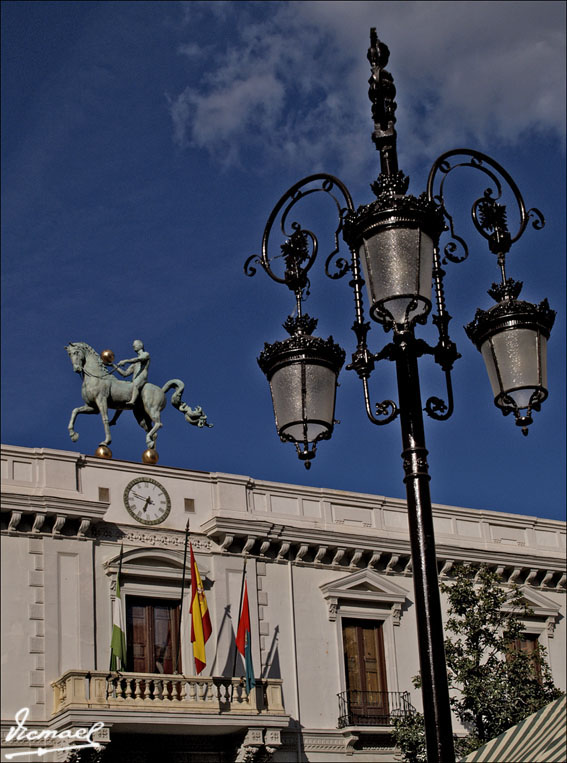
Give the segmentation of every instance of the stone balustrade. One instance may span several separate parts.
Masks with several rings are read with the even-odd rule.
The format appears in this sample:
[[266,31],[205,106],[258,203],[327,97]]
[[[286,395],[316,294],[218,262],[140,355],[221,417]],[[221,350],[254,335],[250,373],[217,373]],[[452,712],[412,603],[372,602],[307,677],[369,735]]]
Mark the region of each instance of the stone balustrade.
[[71,709],[116,710],[120,708],[153,711],[166,709],[175,712],[206,714],[222,714],[285,715],[282,699],[282,679],[257,679],[255,688],[247,695],[244,682],[239,678],[211,677],[188,677],[175,674],[111,673],[99,671],[69,670],[52,684],[54,692],[54,714]]

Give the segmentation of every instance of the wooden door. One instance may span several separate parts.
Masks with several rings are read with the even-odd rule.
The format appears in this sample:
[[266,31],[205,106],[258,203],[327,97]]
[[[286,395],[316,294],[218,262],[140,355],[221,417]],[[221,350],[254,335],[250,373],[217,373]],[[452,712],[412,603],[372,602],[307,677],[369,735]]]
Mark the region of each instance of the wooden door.
[[534,634],[524,633],[521,638],[515,639],[512,645],[513,650],[517,652],[522,652],[528,655],[534,675],[540,683],[542,682],[541,667],[538,649],[538,635]]
[[382,627],[382,622],[352,619],[343,621],[343,630],[344,652],[347,687],[347,694],[350,720],[353,725],[381,725],[387,723],[389,714]]
[[[172,674],[176,667],[175,663],[178,653],[179,603],[172,600],[127,596],[127,623],[128,667],[133,672],[161,674]],[[181,673],[181,658],[179,654],[179,664],[176,669]]]

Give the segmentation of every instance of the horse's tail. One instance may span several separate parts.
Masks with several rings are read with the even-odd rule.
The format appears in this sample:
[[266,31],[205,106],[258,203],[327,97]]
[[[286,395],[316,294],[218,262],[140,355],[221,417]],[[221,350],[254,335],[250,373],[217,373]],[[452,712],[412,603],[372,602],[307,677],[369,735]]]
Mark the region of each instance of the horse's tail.
[[162,391],[165,393],[174,386],[176,389],[171,399],[171,404],[182,413],[183,413],[187,422],[198,427],[212,427],[213,425],[207,422],[207,417],[200,406],[193,408],[189,407],[186,403],[182,402],[182,396],[185,386],[181,380],[177,379],[172,379],[163,384]]

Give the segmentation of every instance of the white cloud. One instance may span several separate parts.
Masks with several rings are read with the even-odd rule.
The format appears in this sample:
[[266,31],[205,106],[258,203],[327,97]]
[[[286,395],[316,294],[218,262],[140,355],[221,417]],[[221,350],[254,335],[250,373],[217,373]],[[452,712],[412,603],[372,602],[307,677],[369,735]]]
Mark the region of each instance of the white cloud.
[[[355,171],[368,153],[359,149],[371,131],[370,106],[366,96],[368,31],[373,25],[392,51],[389,66],[398,88],[398,127],[404,138],[403,154],[409,162],[468,141],[482,147],[497,142],[512,143],[534,130],[565,140],[565,4],[550,2],[323,2],[224,3],[213,11],[219,24],[223,21],[231,28],[231,35],[219,34],[218,49],[209,55],[210,64],[199,82],[190,84],[170,103],[176,141],[204,149],[225,162],[235,162],[250,149],[268,160],[284,153],[288,161],[314,171],[330,157],[342,156],[342,163]],[[200,14],[217,3],[198,4]],[[187,39],[188,52],[195,51],[196,40]]]

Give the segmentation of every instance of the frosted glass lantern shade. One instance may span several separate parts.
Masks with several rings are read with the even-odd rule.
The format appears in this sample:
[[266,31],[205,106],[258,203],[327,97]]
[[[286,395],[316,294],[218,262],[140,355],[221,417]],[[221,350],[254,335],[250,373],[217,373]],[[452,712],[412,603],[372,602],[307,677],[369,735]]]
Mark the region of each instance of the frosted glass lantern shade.
[[533,395],[543,389],[547,397],[547,341],[540,331],[529,328],[520,328],[516,327],[490,336],[481,346],[481,352],[486,365],[496,404],[507,396],[513,400],[518,409],[526,409],[534,400]]
[[330,368],[312,363],[300,361],[280,368],[273,375],[270,381],[270,385],[277,429],[281,437],[299,442],[305,441],[311,443],[333,429],[335,404],[336,374]]
[[384,322],[384,318],[389,319],[399,326],[410,324],[421,317],[425,317],[431,309],[432,274],[433,258],[433,240],[419,228],[404,228],[381,229],[368,238],[363,239],[359,252],[368,293],[371,317],[379,322]]
[[334,343],[331,336],[326,340],[303,332],[303,319],[298,318],[291,321],[289,326],[295,333],[286,340],[266,345],[258,360],[260,367],[267,377],[270,387],[277,431],[281,440],[294,443],[299,458],[304,461],[307,468],[314,457],[317,441],[331,437],[335,422],[334,418],[337,377],[344,362],[345,354],[341,347]]
[[523,434],[527,434],[527,428],[532,422],[532,412],[540,410],[541,404],[547,397],[547,344],[556,314],[545,299],[538,305],[506,297],[514,288],[519,293],[518,284],[509,279],[505,284],[494,284],[489,293],[493,296],[500,296],[501,301],[487,311],[478,310],[473,321],[465,327],[466,332],[483,356],[494,396],[494,403],[506,415],[513,413],[517,425],[522,427]]

